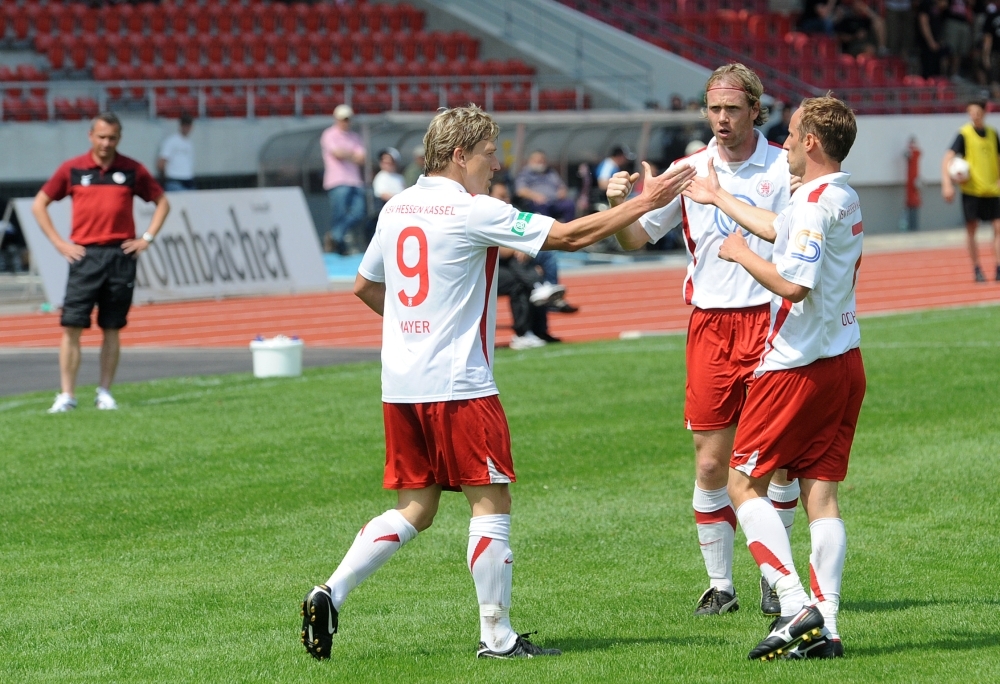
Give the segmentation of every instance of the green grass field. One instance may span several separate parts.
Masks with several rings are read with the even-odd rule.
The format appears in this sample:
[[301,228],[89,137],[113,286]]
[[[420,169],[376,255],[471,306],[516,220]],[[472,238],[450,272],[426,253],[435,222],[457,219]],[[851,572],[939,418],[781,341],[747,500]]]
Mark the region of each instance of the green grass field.
[[[756,569],[738,534],[735,578],[744,609],[720,618],[695,619],[691,610],[706,584],[691,513],[694,450],[681,422],[684,377],[682,336],[499,352],[495,368],[511,427],[519,481],[514,487],[514,626],[537,631],[536,642],[565,649],[562,658],[513,662],[477,661],[478,614],[472,580],[465,566],[468,510],[462,495],[445,494],[437,521],[352,594],[343,610],[332,661],[313,662],[299,645],[299,601],[307,589],[329,576],[362,524],[394,503],[394,494],[380,490],[383,447],[377,363],[316,369],[295,380],[256,380],[248,375],[183,379],[117,386],[121,411],[105,414],[85,405],[69,415],[45,415],[51,393],[0,399],[0,682],[97,682],[544,681],[823,682],[878,681],[1000,681],[1000,483],[1000,307],[865,319],[862,323],[869,387],[841,505],[850,538],[839,622],[848,656],[839,661],[760,663],[745,659],[768,625],[757,609]],[[808,529],[800,509],[792,541],[800,573],[808,561]]]

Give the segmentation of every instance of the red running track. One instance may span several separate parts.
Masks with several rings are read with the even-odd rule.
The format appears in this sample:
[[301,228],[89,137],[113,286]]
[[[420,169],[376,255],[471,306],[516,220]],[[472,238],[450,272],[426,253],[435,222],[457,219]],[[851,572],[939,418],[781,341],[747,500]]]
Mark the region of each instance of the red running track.
[[[268,337],[280,334],[300,336],[311,347],[379,347],[382,321],[349,292],[329,293],[135,306],[121,340],[125,346],[181,347],[245,347],[257,334]],[[568,341],[617,338],[624,331],[684,331],[691,310],[681,299],[682,268],[568,274],[563,278],[571,301],[582,309],[578,314],[549,316],[551,333]],[[995,303],[1000,303],[1000,283],[975,284],[964,248],[938,249],[865,255],[861,269],[858,290],[858,313],[865,314]],[[58,313],[0,316],[0,347],[58,347],[61,333]],[[498,345],[505,345],[511,336],[509,307],[501,300],[497,336]],[[101,334],[93,328],[84,334],[83,345],[99,346]],[[983,264],[992,265],[992,258],[984,251]]]

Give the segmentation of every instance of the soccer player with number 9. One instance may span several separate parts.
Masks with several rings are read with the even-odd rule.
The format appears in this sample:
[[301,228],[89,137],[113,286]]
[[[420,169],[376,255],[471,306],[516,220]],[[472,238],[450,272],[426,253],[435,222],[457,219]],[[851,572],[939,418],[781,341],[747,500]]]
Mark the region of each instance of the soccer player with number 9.
[[515,481],[508,427],[492,372],[496,303],[498,247],[508,247],[534,256],[540,249],[576,250],[610,236],[653,209],[665,205],[686,188],[695,172],[683,165],[654,178],[646,164],[643,194],[623,206],[563,224],[544,216],[525,213],[487,195],[491,178],[500,167],[496,155],[499,127],[489,115],[473,105],[439,112],[425,135],[426,172],[415,185],[392,198],[382,210],[374,236],[362,260],[355,286],[357,296],[383,318],[382,394],[386,444],[384,487],[398,491],[398,505],[365,524],[328,583],[312,588],[303,601],[302,642],[313,657],[328,659],[342,606],[349,592],[388,560],[401,546],[432,525],[442,490],[463,491],[471,507],[467,561],[478,595],[481,630],[478,658],[506,658],[560,655],[558,650],[539,647],[514,631],[509,620],[513,555],[509,543],[511,499],[508,485]]

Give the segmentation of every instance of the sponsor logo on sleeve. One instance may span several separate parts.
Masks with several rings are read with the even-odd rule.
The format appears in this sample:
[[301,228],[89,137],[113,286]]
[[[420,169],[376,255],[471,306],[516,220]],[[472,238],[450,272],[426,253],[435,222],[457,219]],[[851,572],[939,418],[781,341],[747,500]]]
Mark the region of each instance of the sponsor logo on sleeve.
[[514,224],[511,229],[512,233],[522,238],[528,225],[534,216],[534,213],[524,212],[519,212],[517,216]]
[[819,260],[821,255],[823,234],[807,230],[801,230],[795,234],[793,241],[793,250],[790,257],[809,263],[814,263]]

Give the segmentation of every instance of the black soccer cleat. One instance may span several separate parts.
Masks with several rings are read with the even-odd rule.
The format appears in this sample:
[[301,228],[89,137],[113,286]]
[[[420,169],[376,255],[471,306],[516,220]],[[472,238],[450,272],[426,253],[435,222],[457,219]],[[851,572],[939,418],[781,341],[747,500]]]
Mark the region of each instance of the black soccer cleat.
[[781,657],[785,659],[826,659],[843,657],[844,653],[842,643],[839,638],[834,638],[824,626],[819,637],[807,642],[803,640]]
[[715,615],[738,611],[739,607],[738,599],[735,592],[730,593],[722,591],[715,587],[711,587],[703,593],[699,599],[698,604],[694,612],[695,616]]
[[320,585],[313,588],[305,597],[303,601],[301,614],[303,618],[301,637],[301,641],[310,655],[317,659],[329,659],[331,654],[333,635],[338,631],[338,612],[333,605],[329,587],[325,585]]
[[518,636],[513,647],[505,652],[498,652],[490,650],[484,642],[480,642],[477,652],[477,658],[511,659],[516,658],[532,658],[542,656],[558,656],[562,655],[562,651],[558,649],[542,648],[532,643],[527,637],[538,632],[530,632]]
[[794,616],[776,618],[771,625],[769,634],[749,653],[749,660],[769,661],[784,655],[800,642],[810,643],[821,636],[824,623],[824,618],[815,606],[807,606]]
[[765,578],[761,575],[760,582],[761,597],[760,604],[761,611],[764,615],[773,617],[780,616],[781,611],[780,606],[780,601],[776,591],[770,586]]
[[976,266],[974,269],[974,278],[975,282],[980,283],[987,282],[984,274],[980,267]]

